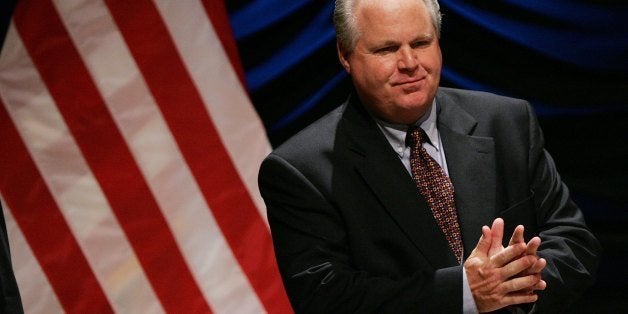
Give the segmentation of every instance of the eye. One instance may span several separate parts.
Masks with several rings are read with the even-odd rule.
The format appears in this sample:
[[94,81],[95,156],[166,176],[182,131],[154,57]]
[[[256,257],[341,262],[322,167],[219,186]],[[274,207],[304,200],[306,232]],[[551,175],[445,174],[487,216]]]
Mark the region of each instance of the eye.
[[416,41],[411,44],[412,49],[413,48],[417,48],[426,47],[432,42],[428,40],[422,40],[420,41]]
[[415,49],[418,48],[422,48],[430,46],[434,40],[435,39],[431,36],[423,36],[418,38],[410,44],[411,48]]
[[394,52],[399,48],[396,46],[386,46],[376,49],[375,52],[377,54],[385,54]]

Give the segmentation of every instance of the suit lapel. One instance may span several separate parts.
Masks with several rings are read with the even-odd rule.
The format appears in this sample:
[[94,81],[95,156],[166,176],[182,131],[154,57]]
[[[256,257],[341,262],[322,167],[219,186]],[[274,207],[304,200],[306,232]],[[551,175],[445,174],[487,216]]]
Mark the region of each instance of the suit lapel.
[[454,185],[456,205],[462,230],[465,258],[476,245],[481,233],[481,226],[492,223],[495,204],[496,179],[495,168],[494,143],[492,138],[472,136],[473,131],[477,124],[474,118],[472,117],[444,93],[439,93],[437,97],[438,109],[438,126],[445,152],[449,174]]
[[[422,198],[412,179],[386,139],[372,119],[361,106],[350,101],[344,115],[343,124],[348,136],[349,158],[353,158],[356,169],[369,187],[377,197],[383,207],[400,228],[431,263],[437,268],[455,265],[456,260],[426,203]],[[372,210],[380,210],[378,206]]]

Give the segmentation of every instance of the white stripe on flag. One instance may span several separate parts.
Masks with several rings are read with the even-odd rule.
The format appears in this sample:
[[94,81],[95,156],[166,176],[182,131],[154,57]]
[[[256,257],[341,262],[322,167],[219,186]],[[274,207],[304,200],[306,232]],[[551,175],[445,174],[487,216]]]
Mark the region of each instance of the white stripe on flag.
[[7,231],[9,235],[11,255],[13,267],[25,313],[46,313],[51,314],[64,312],[50,284],[17,224],[6,203],[2,203]]
[[157,0],[155,2],[164,20],[187,69],[194,81],[198,90],[225,145],[227,151],[257,208],[262,219],[267,223],[265,207],[257,186],[257,178],[259,167],[264,157],[270,153],[271,147],[267,138],[264,127],[240,82],[207,16],[202,4],[196,0],[183,3],[167,0]]
[[[152,313],[159,313],[163,311],[135,255],[111,210],[103,193],[80,152],[46,87],[42,81],[12,24],[6,38],[12,44],[4,50],[0,62],[0,89],[8,111],[46,183],[109,300],[116,311]],[[35,302],[50,302],[44,299],[52,296],[41,295]],[[22,267],[24,261],[15,260]]]
[[[213,310],[219,313],[263,313],[263,308],[258,298],[238,264],[215,221],[208,206],[183,157],[140,72],[116,26],[103,3],[99,1],[83,0],[55,0],[55,4],[79,52],[116,122],[162,211],[192,273]],[[178,22],[189,21],[199,17],[188,17]],[[98,25],[97,28],[83,27],[86,25]],[[205,15],[204,24],[210,23]],[[213,48],[221,49],[219,44]],[[213,56],[215,52],[206,52]]]

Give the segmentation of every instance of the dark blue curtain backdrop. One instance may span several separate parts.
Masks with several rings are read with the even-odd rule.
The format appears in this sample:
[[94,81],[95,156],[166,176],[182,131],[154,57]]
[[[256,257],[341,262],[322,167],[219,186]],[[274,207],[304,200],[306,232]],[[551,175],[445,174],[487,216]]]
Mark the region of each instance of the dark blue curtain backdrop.
[[[605,250],[596,285],[573,307],[573,312],[590,313],[628,313],[628,113],[628,0],[579,1],[575,0],[533,0],[465,1],[441,0],[444,21],[441,42],[444,61],[442,85],[487,91],[527,99],[535,106],[545,133],[547,148],[555,158],[563,179],[571,189],[574,198],[581,206],[591,227],[599,238]],[[331,16],[333,0],[226,0],[232,25],[246,73],[249,92],[255,106],[266,126],[271,141],[274,147],[345,100],[350,86],[349,80],[337,61]],[[1,45],[15,0],[2,0],[0,4],[0,43]]]
[[[532,102],[539,116],[547,141],[547,149],[553,154],[562,175],[605,249],[597,283],[574,308],[575,313],[628,312],[628,212],[628,131],[628,1],[531,0],[469,1],[440,0],[444,17],[441,44],[444,61],[442,86],[481,90],[527,99]],[[345,100],[350,84],[349,79],[338,63],[335,48],[335,39],[331,18],[334,1],[278,0],[236,0],[227,2],[233,29],[239,48],[251,97],[267,128],[270,141],[275,146]]]

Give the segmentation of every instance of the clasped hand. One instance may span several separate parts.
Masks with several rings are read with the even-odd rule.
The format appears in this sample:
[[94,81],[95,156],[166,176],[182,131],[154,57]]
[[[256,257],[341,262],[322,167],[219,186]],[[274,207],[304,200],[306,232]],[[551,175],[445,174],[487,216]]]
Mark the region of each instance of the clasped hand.
[[487,312],[496,310],[510,305],[535,302],[538,297],[534,290],[545,290],[546,282],[542,279],[540,273],[546,265],[546,261],[535,254],[541,242],[540,238],[534,237],[526,244],[523,237],[524,227],[520,225],[516,227],[510,240],[508,247],[504,248],[502,244],[504,221],[500,218],[496,218],[493,223],[491,228],[485,225],[482,229],[482,235],[477,245],[464,264],[468,282],[479,312]]

